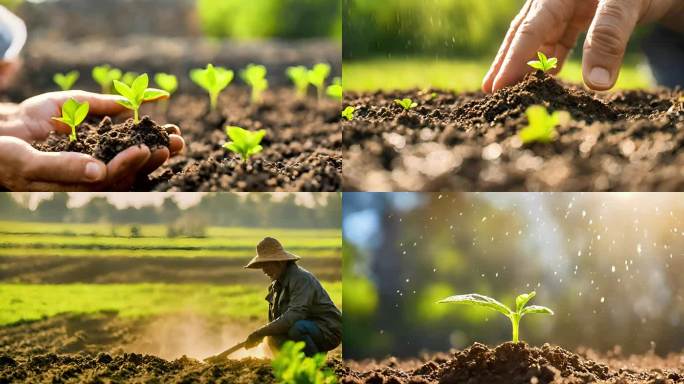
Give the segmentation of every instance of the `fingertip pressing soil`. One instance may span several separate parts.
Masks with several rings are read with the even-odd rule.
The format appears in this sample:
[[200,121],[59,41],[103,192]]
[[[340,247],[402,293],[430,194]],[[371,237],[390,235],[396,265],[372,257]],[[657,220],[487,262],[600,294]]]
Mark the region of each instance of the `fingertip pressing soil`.
[[84,153],[92,156],[106,163],[112,160],[115,156],[129,147],[145,145],[152,150],[169,146],[169,134],[148,116],[144,116],[138,123],[134,123],[132,118],[116,125],[110,117],[105,117],[96,125],[91,122],[82,123],[76,130],[77,136],[77,141],[69,141],[68,136],[52,133],[44,143],[33,144],[38,150],[49,152],[60,152],[64,151]]
[[407,368],[417,366],[415,360],[398,364],[395,360],[389,360],[383,367],[376,364],[365,364],[371,369],[365,370],[363,364],[352,364],[355,368],[345,368],[339,371],[342,384],[415,384],[419,383],[432,384],[454,384],[458,383],[479,384],[541,384],[552,383],[565,384],[612,383],[628,384],[635,383],[656,383],[669,384],[684,383],[684,377],[677,367],[662,369],[649,369],[648,364],[652,364],[652,358],[645,356],[640,360],[633,357],[629,363],[613,361],[610,366],[570,352],[559,347],[545,344],[541,348],[528,346],[524,343],[514,343],[508,342],[493,348],[477,343],[468,348],[453,354],[447,359],[441,356],[423,362],[416,368]]
[[[608,94],[597,94],[572,85],[563,84],[539,71],[527,75],[522,82],[491,94],[475,93],[456,94],[440,90],[416,90],[400,92],[347,93],[344,104],[356,107],[354,121],[344,122],[344,188],[349,191],[362,190],[378,191],[401,190],[431,191],[448,190],[677,190],[684,188],[684,154],[678,152],[684,144],[684,107],[681,90],[621,91]],[[571,117],[571,122],[557,127],[558,138],[549,144],[535,143],[523,145],[517,134],[528,124],[524,111],[531,105],[544,105],[548,111],[567,111]],[[405,111],[392,100],[408,97],[419,103],[416,108]]]

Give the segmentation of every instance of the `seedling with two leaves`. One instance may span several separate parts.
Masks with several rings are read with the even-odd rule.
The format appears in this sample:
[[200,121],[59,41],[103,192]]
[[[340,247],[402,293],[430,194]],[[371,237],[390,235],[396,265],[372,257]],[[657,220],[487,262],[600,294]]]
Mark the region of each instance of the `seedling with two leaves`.
[[337,77],[333,80],[333,84],[327,87],[326,94],[330,97],[337,100],[342,100],[343,96],[343,91],[342,82],[341,78]]
[[251,156],[262,151],[263,148],[260,143],[266,132],[264,129],[253,132],[251,132],[243,128],[235,126],[226,126],[226,133],[232,141],[224,144],[224,148],[225,148],[240,155],[245,164]]
[[62,91],[70,90],[78,79],[80,75],[79,71],[73,70],[65,74],[60,73],[56,73],[53,77],[53,81],[59,86]]
[[407,111],[414,108],[418,105],[415,101],[414,103],[410,98],[405,98],[403,99],[395,99],[394,102],[400,106],[406,111]]
[[266,78],[267,70],[264,65],[249,64],[245,69],[241,71],[241,77],[251,88],[251,103],[257,103],[261,101],[263,92],[268,89],[268,81]]
[[303,351],[305,344],[304,342],[287,341],[283,344],[275,358],[272,362],[272,370],[277,382],[283,384],[338,384],[336,375],[331,369],[326,367],[326,363],[327,359],[325,353],[319,353],[311,357],[306,357]]
[[114,80],[114,86],[117,92],[127,100],[116,101],[117,103],[125,107],[134,111],[134,123],[139,123],[139,109],[143,102],[161,99],[169,97],[169,93],[163,90],[152,88],[148,88],[149,80],[147,74],[142,74],[133,80],[131,87],[118,80]]
[[309,84],[309,78],[308,69],[304,66],[296,66],[292,67],[288,67],[286,71],[287,76],[289,77],[294,84],[297,91],[297,95],[301,98],[306,97]]
[[93,67],[92,73],[92,77],[101,87],[102,93],[107,94],[111,93],[112,84],[114,80],[120,80],[122,76],[122,71],[116,68],[112,68],[108,65],[104,65]]
[[212,111],[216,110],[219,95],[232,81],[234,77],[234,71],[221,67],[215,67],[209,63],[205,69],[195,69],[191,70],[190,75],[191,80],[208,92],[210,99],[210,107]]
[[318,96],[319,99],[322,98],[325,90],[325,82],[330,73],[331,69],[330,65],[325,63],[320,63],[315,65],[314,65],[312,69],[308,71],[308,81],[317,88]]
[[545,73],[557,67],[557,63],[558,61],[556,57],[548,58],[543,52],[537,52],[538,60],[529,61],[527,64],[531,67],[535,69],[543,71]]
[[[178,86],[178,81],[175,75],[164,73],[157,73],[154,77],[155,82],[159,88],[169,93],[169,98],[177,90]],[[160,105],[162,111],[165,112],[168,108],[168,99],[163,99]]]
[[89,102],[80,103],[71,97],[63,104],[61,109],[62,115],[61,117],[52,117],[52,119],[63,123],[67,125],[71,128],[71,133],[69,136],[69,141],[72,142],[77,140],[76,127],[83,122],[87,115],[89,110]]
[[516,297],[516,304],[515,311],[498,301],[490,297],[478,294],[471,294],[451,296],[437,302],[440,303],[450,303],[463,304],[487,308],[499,312],[508,317],[512,325],[512,341],[516,344],[519,340],[519,324],[522,317],[528,314],[545,314],[554,315],[553,311],[547,307],[534,305],[526,306],[529,301],[537,295],[534,291],[527,294],[522,294]]
[[549,114],[544,106],[538,105],[532,105],[525,111],[529,124],[520,131],[519,136],[524,144],[535,142],[548,143],[554,140],[558,135],[555,127],[569,119],[569,114],[564,111],[556,111],[551,114]]

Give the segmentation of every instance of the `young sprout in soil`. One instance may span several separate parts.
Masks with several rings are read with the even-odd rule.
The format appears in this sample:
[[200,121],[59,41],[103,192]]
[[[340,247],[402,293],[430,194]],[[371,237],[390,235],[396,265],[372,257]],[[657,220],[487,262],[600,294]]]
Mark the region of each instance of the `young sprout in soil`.
[[544,106],[538,105],[534,105],[527,108],[526,113],[529,125],[523,128],[519,134],[520,138],[524,144],[535,142],[548,143],[552,141],[557,137],[557,133],[555,127],[561,123],[561,121],[569,118],[566,112],[560,111],[556,111],[552,114],[549,114]]
[[319,100],[323,96],[325,89],[325,82],[330,73],[331,69],[330,65],[324,63],[320,63],[315,65],[312,69],[308,71],[308,78],[309,82],[317,88]]
[[297,66],[293,67],[288,67],[286,71],[287,76],[289,77],[294,84],[297,91],[297,95],[301,98],[306,97],[309,84],[309,77],[307,68],[304,66]]
[[407,111],[413,108],[417,107],[417,103],[412,101],[410,98],[405,98],[401,100],[399,99],[395,99],[394,102],[399,105],[406,111]]
[[177,77],[171,74],[163,73],[157,73],[154,78],[155,83],[159,86],[159,88],[167,92],[171,95],[177,91],[178,85]]
[[71,128],[71,133],[68,138],[70,142],[76,141],[77,138],[76,133],[76,127],[83,122],[87,115],[89,110],[89,106],[88,102],[80,103],[70,97],[62,106],[62,117],[52,117],[53,120],[59,121],[67,125]]
[[240,155],[245,163],[246,163],[250,156],[251,156],[262,151],[262,147],[260,143],[266,132],[264,129],[253,132],[249,131],[240,127],[234,126],[226,126],[226,133],[232,141],[224,144],[224,148],[225,148]]
[[277,382],[283,384],[335,384],[338,382],[335,374],[330,368],[326,368],[326,355],[320,352],[312,357],[306,357],[303,351],[305,344],[304,342],[287,341],[282,346],[272,363],[273,374]]
[[95,81],[101,86],[102,93],[106,94],[111,93],[111,88],[113,80],[119,80],[122,75],[121,70],[114,68],[112,68],[108,65],[101,65],[93,68],[92,72],[92,76]]
[[351,106],[348,106],[342,111],[341,116],[345,118],[349,121],[351,121],[355,118],[354,117],[355,108]]
[[512,326],[512,341],[516,344],[519,340],[519,324],[522,317],[528,314],[538,313],[539,314],[548,314],[553,315],[554,313],[551,309],[542,306],[532,305],[526,307],[526,304],[537,294],[534,291],[528,294],[522,294],[516,297],[516,308],[514,312],[507,306],[492,298],[478,294],[457,295],[449,297],[439,301],[438,303],[451,303],[464,304],[483,307],[497,311],[503,314],[510,319]]
[[121,78],[121,82],[122,82],[130,87],[135,80],[139,75],[138,73],[134,72],[125,72]]
[[327,87],[326,94],[330,97],[337,100],[342,100],[343,96],[343,90],[342,85],[341,78],[337,77],[333,79],[333,84]]
[[143,102],[148,101],[155,100],[169,96],[169,93],[163,90],[151,88],[148,88],[149,79],[147,74],[143,74],[134,79],[130,87],[119,80],[114,80],[114,86],[117,92],[127,100],[117,101],[117,103],[125,107],[134,111],[134,123],[139,123],[139,118],[138,111]]
[[208,92],[210,97],[210,106],[212,111],[216,110],[218,98],[219,94],[228,86],[233,79],[234,75],[234,71],[221,67],[215,67],[209,63],[205,69],[195,69],[191,70],[190,75],[191,80]]
[[542,70],[545,73],[557,67],[557,58],[547,58],[545,54],[541,52],[537,52],[538,60],[529,61],[527,64],[533,68],[538,70]]
[[79,71],[73,70],[65,74],[60,73],[56,73],[53,77],[53,81],[59,86],[62,91],[70,90],[78,79],[80,75]]
[[241,71],[241,78],[252,88],[251,99],[251,103],[257,103],[261,101],[263,92],[268,89],[268,81],[266,78],[267,70],[265,66],[261,65],[249,64],[245,69]]

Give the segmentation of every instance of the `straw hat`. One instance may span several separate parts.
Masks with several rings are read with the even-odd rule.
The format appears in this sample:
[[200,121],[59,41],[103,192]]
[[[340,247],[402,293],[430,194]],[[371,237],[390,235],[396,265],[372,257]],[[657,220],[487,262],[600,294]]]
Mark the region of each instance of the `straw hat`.
[[268,262],[274,262],[295,260],[299,260],[301,258],[294,254],[285,251],[279,241],[274,238],[266,237],[256,247],[257,254],[244,268],[260,268],[260,264]]

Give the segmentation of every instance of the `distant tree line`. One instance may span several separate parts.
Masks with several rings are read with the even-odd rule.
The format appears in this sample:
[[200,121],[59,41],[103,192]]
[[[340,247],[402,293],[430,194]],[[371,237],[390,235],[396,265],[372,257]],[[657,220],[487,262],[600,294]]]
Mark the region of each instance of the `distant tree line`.
[[339,228],[341,218],[341,196],[337,193],[328,193],[316,194],[316,204],[312,208],[296,204],[296,194],[288,194],[282,199],[264,193],[244,194],[223,193],[205,195],[197,205],[184,209],[179,208],[173,197],[167,196],[160,206],[147,205],[138,208],[130,206],[119,210],[104,197],[97,196],[81,207],[68,207],[69,196],[65,193],[56,193],[50,198],[40,201],[34,211],[19,202],[8,193],[2,193],[0,197],[0,220],[85,223],[140,224],[172,224],[181,233],[187,233],[187,223],[199,223],[203,226],[283,227],[290,228]]

